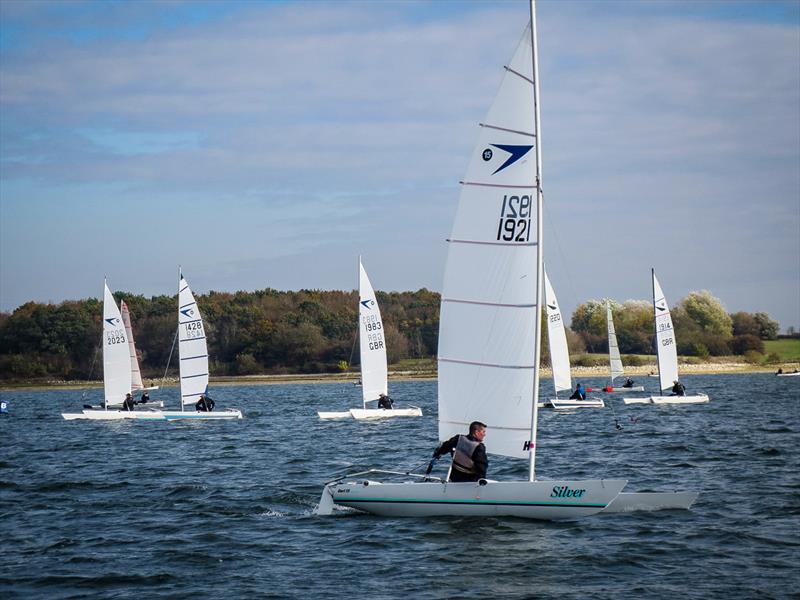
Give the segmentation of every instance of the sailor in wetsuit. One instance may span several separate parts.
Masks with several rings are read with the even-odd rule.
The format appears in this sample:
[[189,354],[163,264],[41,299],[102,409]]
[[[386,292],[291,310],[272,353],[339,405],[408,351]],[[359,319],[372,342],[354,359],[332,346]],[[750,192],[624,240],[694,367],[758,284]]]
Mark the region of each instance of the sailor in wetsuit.
[[671,391],[672,391],[671,395],[684,396],[685,394],[685,386],[677,380],[672,381],[674,384]]
[[134,411],[134,401],[132,395],[129,393],[127,393],[124,402],[123,400],[122,411]]
[[213,411],[215,404],[212,398],[202,395],[201,395],[198,401],[195,406],[196,410],[200,412],[209,412]]
[[483,423],[477,421],[470,423],[469,435],[456,435],[443,443],[436,449],[433,455],[436,459],[449,452],[454,454],[450,473],[449,482],[476,482],[485,478],[488,466],[485,447],[482,442],[485,438],[487,426]]
[[393,408],[393,402],[388,396],[384,394],[380,394],[378,401],[378,408],[390,410]]

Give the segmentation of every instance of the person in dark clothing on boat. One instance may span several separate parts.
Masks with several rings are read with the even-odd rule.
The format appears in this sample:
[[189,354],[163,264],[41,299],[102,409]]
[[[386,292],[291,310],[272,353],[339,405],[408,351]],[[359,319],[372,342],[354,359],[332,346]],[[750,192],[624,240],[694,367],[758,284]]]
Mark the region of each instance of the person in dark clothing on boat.
[[454,482],[476,482],[485,478],[488,467],[488,460],[486,456],[486,449],[483,443],[486,433],[486,424],[475,421],[470,424],[468,435],[456,435],[441,444],[434,452],[433,456],[436,460],[446,453],[453,453],[453,459],[450,472],[449,481]]
[[629,376],[625,381],[622,387],[625,388],[631,388],[634,386],[634,382]]
[[578,383],[576,388],[572,395],[570,396],[570,400],[586,400],[586,394],[582,384]]
[[150,401],[149,400],[149,395],[146,391],[144,392],[143,392],[140,399],[139,404],[145,404]]
[[123,400],[122,410],[127,411],[133,411],[135,403],[131,394],[132,393],[127,393],[124,402]]
[[201,395],[198,401],[195,406],[196,410],[200,412],[210,412],[214,410],[215,402],[210,398],[205,395]]
[[677,380],[672,381],[674,384],[671,391],[672,391],[671,395],[681,396],[685,396],[685,386]]
[[390,397],[384,394],[380,394],[378,401],[378,408],[389,410],[393,409],[393,402]]

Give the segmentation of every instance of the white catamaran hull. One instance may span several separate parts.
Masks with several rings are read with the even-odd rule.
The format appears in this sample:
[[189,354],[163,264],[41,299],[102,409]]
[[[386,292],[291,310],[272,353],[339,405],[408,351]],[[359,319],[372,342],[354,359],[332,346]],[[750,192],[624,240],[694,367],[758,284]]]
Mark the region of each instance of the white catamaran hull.
[[328,484],[324,490],[318,514],[331,514],[332,503],[383,516],[396,517],[463,516],[508,516],[547,520],[561,520],[586,516],[600,512],[608,506],[626,484],[626,480],[555,480],[530,482],[506,482],[490,481],[483,485],[476,483],[413,482],[387,484],[371,481]]
[[800,376],[800,372],[794,372],[790,373],[780,373],[776,374],[777,376],[782,377],[789,377]]
[[697,394],[699,395],[685,396],[655,396],[632,398],[623,398],[623,402],[626,404],[690,404],[709,403],[709,397],[705,394]]
[[330,412],[317,411],[320,419],[328,420],[354,418],[358,420],[369,420],[396,417],[413,417],[422,416],[422,410],[416,406],[404,409],[352,409],[348,411]]
[[188,411],[173,410],[161,411],[165,419],[170,420],[212,420],[235,419],[242,419],[242,414],[240,410],[232,409],[215,411],[207,412],[186,410]]
[[159,411],[152,410],[142,411],[101,410],[86,409],[79,413],[62,413],[62,417],[66,420],[76,420],[80,419],[93,420],[123,420],[127,419],[142,420],[164,420],[164,415]]
[[565,410],[581,408],[604,408],[605,405],[603,399],[596,398],[581,400],[559,399],[553,398],[539,404],[539,408],[551,408],[557,410]]
[[639,392],[644,392],[644,386],[634,386],[632,387],[620,387],[604,388],[603,391],[610,393],[616,393]]

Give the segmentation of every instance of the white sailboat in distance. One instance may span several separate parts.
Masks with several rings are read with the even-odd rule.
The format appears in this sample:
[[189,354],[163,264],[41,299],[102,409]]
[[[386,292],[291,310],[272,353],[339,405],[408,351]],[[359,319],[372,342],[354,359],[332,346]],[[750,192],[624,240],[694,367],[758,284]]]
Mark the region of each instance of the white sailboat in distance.
[[609,355],[610,371],[610,381],[608,386],[603,390],[607,392],[644,392],[644,386],[614,387],[614,379],[624,376],[624,369],[620,353],[615,329],[610,301],[606,302],[607,312],[607,324]]
[[128,339],[128,343],[130,352],[131,372],[131,388],[132,392],[157,390],[160,386],[145,386],[142,379],[137,350],[135,344],[129,308],[123,299],[120,302],[120,311]]
[[241,411],[234,409],[204,411],[196,410],[195,405],[202,395],[208,395],[209,371],[209,363],[205,329],[199,308],[190,288],[183,275],[179,271],[178,320],[179,363],[181,402],[180,410],[163,410],[164,417],[170,420],[190,419],[201,420],[242,419]]
[[84,408],[81,413],[62,413],[62,417],[67,420],[87,419],[92,420],[151,419],[163,419],[163,415],[155,411],[131,411],[121,410],[126,395],[132,392],[132,372],[127,333],[120,311],[107,284],[104,279],[103,320],[103,364],[104,398],[103,406],[98,407]]
[[[336,504],[383,516],[512,516],[546,520],[569,519],[606,511],[632,510],[638,507],[688,507],[696,495],[657,494],[646,498],[639,494],[621,495],[626,479],[572,479],[536,480],[535,471],[538,407],[540,317],[543,280],[542,247],[542,192],[535,7],[531,0],[531,21],[506,69],[499,91],[482,126],[464,181],[449,243],[441,304],[438,361],[438,439],[443,442],[455,434],[465,434],[472,420],[487,423],[486,452],[528,460],[529,480],[511,481],[446,482],[423,474],[375,470],[345,475],[327,483],[322,492],[317,514],[330,514]],[[406,478],[398,483],[361,478],[378,473]]]
[[388,372],[386,343],[381,315],[374,290],[359,256],[359,342],[361,377],[362,408],[354,408],[347,411],[330,412],[318,411],[318,416],[322,419],[339,419],[352,417],[358,420],[375,419],[404,416],[422,416],[422,410],[417,407],[387,409],[368,405],[379,401],[382,395],[388,397]]
[[631,398],[627,397],[623,399],[626,404],[688,404],[709,403],[709,397],[705,394],[683,395],[662,395],[667,391],[672,389],[675,383],[679,381],[676,338],[668,304],[653,268],[652,275],[654,320],[655,325],[656,343],[660,388],[663,394],[639,398]]
[[[572,385],[569,353],[564,322],[556,296],[546,271],[544,269],[544,296],[547,320],[548,342],[555,397],[540,403],[539,407],[546,407],[560,410],[582,408],[602,408],[606,405],[601,398],[569,399],[572,392]],[[568,398],[558,398],[558,392],[566,392]]]

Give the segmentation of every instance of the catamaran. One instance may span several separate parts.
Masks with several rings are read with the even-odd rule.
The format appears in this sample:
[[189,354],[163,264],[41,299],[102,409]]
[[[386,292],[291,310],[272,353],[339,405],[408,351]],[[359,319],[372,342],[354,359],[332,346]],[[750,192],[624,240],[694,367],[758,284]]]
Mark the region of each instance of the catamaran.
[[199,308],[191,290],[183,275],[179,272],[178,317],[178,332],[181,403],[180,410],[165,410],[161,411],[166,419],[171,420],[187,419],[204,420],[242,419],[241,411],[234,409],[203,411],[198,410],[194,407],[201,397],[208,395],[209,372],[206,332]]
[[[385,516],[512,516],[547,520],[568,519],[597,513],[660,508],[689,508],[697,493],[620,494],[627,483],[625,479],[573,479],[537,480],[535,470],[538,412],[540,315],[543,281],[542,244],[542,185],[535,0],[530,0],[531,22],[506,70],[498,93],[480,130],[477,145],[467,170],[449,243],[441,304],[438,361],[438,425],[440,442],[467,431],[471,420],[487,423],[486,452],[528,460],[528,481],[449,482],[428,476],[376,469],[345,475],[325,484],[316,513],[329,515],[336,505]],[[416,481],[386,482],[362,477],[376,474],[415,477]]]
[[155,390],[159,389],[159,386],[145,386],[142,378],[139,364],[138,355],[135,344],[129,308],[123,299],[120,302],[120,311],[128,339],[128,343],[130,352],[131,372],[131,388],[132,392],[142,392]]
[[[659,383],[662,393],[673,388],[679,379],[676,340],[672,321],[667,301],[653,269],[652,274],[654,319],[655,325],[658,366]],[[685,404],[708,403],[710,398],[705,394],[686,395],[682,396],[674,395],[654,395],[646,397],[624,398],[625,404]]]
[[104,282],[103,319],[103,357],[104,403],[98,407],[85,407],[81,413],[62,413],[62,417],[67,420],[89,419],[94,420],[151,419],[164,419],[163,415],[156,411],[133,411],[121,410],[126,395],[132,392],[132,371],[127,334],[120,311],[105,280]]
[[572,393],[572,384],[569,354],[565,328],[558,302],[549,278],[545,269],[544,274],[544,296],[547,321],[548,341],[555,396],[539,404],[539,408],[546,407],[560,410],[582,408],[604,408],[604,401],[599,398],[573,399],[558,398],[558,392]]
[[606,303],[607,309],[607,324],[609,353],[610,373],[610,381],[608,386],[603,390],[607,392],[644,392],[644,386],[614,387],[614,379],[624,376],[624,370],[617,340],[610,301]]
[[347,411],[332,412],[318,411],[318,416],[322,419],[339,419],[352,417],[359,420],[385,418],[403,416],[423,416],[419,407],[399,408],[368,408],[369,403],[378,402],[382,396],[388,397],[388,372],[386,343],[381,315],[374,290],[359,256],[359,343],[361,376],[362,408],[354,408]]

